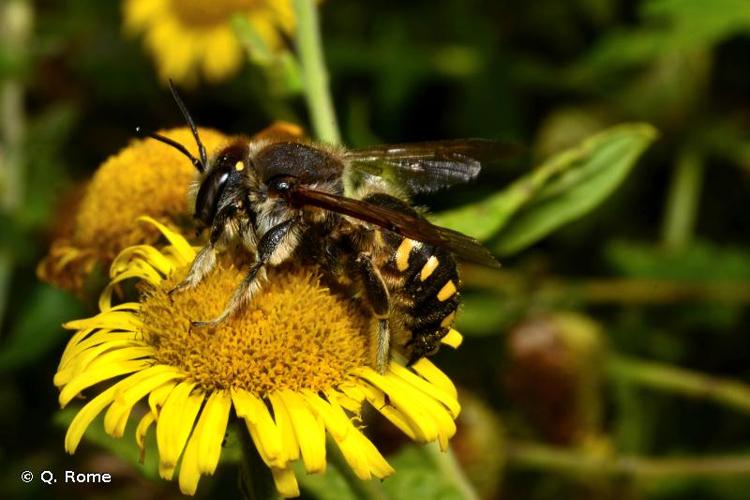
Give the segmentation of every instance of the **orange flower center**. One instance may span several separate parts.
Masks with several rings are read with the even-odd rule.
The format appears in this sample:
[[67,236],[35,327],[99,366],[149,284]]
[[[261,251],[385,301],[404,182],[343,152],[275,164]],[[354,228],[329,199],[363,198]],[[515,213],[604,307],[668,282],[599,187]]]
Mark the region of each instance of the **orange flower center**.
[[260,0],[217,0],[213,1],[199,0],[171,0],[171,8],[178,18],[185,24],[191,26],[210,26],[227,23],[233,14],[241,12],[248,12],[256,9],[263,4]]
[[162,363],[182,368],[199,384],[207,389],[242,388],[260,396],[279,389],[319,391],[339,385],[355,367],[370,363],[370,340],[375,324],[352,301],[336,295],[320,284],[319,276],[303,269],[271,270],[263,291],[232,317],[216,328],[190,329],[190,321],[212,319],[222,311],[243,273],[233,266],[219,266],[215,272],[194,289],[168,296],[167,292],[185,276],[186,268],[147,293],[142,303],[141,318],[144,325],[144,339],[156,348],[155,358]]

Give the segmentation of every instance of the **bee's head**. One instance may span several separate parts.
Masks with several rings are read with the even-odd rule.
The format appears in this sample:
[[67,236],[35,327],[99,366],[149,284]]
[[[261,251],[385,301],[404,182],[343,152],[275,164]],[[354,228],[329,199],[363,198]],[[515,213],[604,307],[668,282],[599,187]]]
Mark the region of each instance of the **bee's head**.
[[248,159],[248,147],[245,141],[237,141],[218,152],[208,163],[208,167],[202,178],[195,200],[195,207],[194,218],[207,227],[211,227],[220,208],[235,206],[237,202],[241,202],[242,187],[249,168]]

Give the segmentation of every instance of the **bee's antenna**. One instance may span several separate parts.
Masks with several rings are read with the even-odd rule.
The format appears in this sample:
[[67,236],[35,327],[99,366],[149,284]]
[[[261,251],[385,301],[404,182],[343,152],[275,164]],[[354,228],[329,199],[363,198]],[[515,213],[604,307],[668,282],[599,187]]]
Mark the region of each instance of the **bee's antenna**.
[[203,172],[208,163],[206,150],[200,139],[197,128],[183,101],[180,97],[171,79],[169,81],[169,87],[174,99],[185,119],[194,137],[198,147],[201,167],[196,166],[200,172]]
[[136,127],[136,132],[138,135],[150,137],[156,140],[166,144],[176,149],[183,154],[188,157],[201,174],[205,169],[205,164],[191,154],[184,145],[175,141],[174,140],[160,134],[152,132],[146,132],[140,127]]

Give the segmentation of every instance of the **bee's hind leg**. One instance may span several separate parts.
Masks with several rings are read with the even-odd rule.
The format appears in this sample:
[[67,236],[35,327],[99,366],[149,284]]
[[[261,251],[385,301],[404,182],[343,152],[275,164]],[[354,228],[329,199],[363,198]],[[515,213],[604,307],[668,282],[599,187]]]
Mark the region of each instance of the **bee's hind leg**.
[[373,313],[378,320],[378,329],[376,341],[375,367],[380,374],[385,373],[390,359],[390,327],[389,323],[390,309],[389,293],[385,283],[379,271],[373,264],[368,254],[360,252],[355,261],[360,272],[365,297]]
[[192,321],[191,326],[196,328],[215,327],[230,317],[239,309],[250,301],[262,287],[262,283],[267,277],[265,267],[269,263],[274,265],[284,261],[290,256],[296,247],[299,237],[297,229],[300,218],[295,217],[279,224],[268,230],[260,239],[257,249],[257,260],[250,267],[246,276],[235,290],[223,312],[215,318],[207,321]]

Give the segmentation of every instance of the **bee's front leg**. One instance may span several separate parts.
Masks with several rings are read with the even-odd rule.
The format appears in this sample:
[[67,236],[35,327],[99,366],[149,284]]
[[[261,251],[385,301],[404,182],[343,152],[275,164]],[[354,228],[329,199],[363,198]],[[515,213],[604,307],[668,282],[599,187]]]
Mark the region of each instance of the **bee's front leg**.
[[213,243],[209,243],[198,253],[193,261],[185,279],[169,291],[168,295],[176,294],[195,287],[213,270],[216,265],[216,251]]
[[389,293],[384,280],[378,269],[374,266],[368,254],[360,252],[355,261],[360,273],[365,297],[373,313],[378,320],[378,332],[376,342],[376,370],[382,374],[386,371],[390,357],[390,328],[389,324],[390,308]]
[[262,281],[266,279],[265,265],[270,264],[275,265],[287,259],[295,249],[299,240],[299,218],[295,217],[273,227],[262,236],[257,247],[257,260],[250,267],[246,276],[236,289],[224,310],[218,317],[207,321],[192,321],[191,325],[196,328],[215,327],[227,319],[245,304],[249,302],[252,298],[261,288]]

